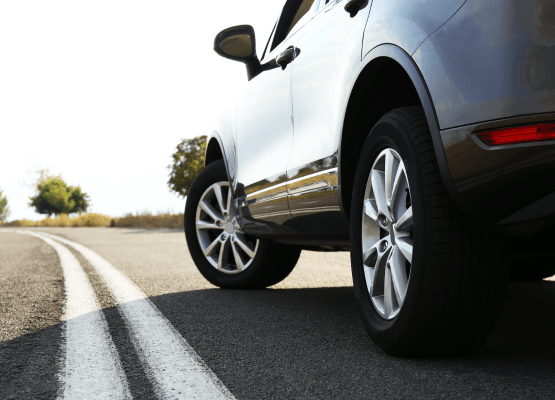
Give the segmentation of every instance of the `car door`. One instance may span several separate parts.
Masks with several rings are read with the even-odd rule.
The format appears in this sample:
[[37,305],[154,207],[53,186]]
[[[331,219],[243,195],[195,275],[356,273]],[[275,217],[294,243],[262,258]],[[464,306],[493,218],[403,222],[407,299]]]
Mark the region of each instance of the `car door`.
[[240,96],[237,103],[236,141],[237,145],[237,190],[242,214],[248,219],[274,221],[280,222],[290,217],[287,200],[287,163],[293,144],[293,115],[291,85],[292,65],[283,63],[283,68],[271,63],[288,48],[294,61],[294,48],[299,37],[298,30],[310,15],[314,0],[287,0],[261,61],[263,67],[262,72],[249,81],[244,91]]
[[[355,14],[344,11],[348,0],[322,0],[316,14],[304,28],[301,36],[297,43],[302,55],[293,63],[292,84],[294,127],[294,140],[288,167],[289,185],[289,204],[292,215],[300,222],[297,226],[314,231],[314,227],[310,220],[316,221],[322,218],[313,218],[315,213],[328,212],[330,217],[339,216],[338,173],[338,151],[340,143],[344,113],[349,94],[348,88],[353,74],[348,73],[360,65],[363,34],[370,8],[368,1],[362,3],[359,10]],[[346,229],[346,225],[328,218],[327,228],[318,223],[316,228],[320,234],[335,234]]]

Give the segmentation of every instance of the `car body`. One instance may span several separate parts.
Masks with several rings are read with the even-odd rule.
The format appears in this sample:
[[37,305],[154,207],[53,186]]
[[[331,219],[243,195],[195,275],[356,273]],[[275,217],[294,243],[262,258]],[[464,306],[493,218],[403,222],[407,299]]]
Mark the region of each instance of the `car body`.
[[[272,286],[286,278],[298,261],[301,250],[336,251],[350,249],[354,292],[366,332],[382,349],[400,356],[427,356],[459,354],[479,347],[493,330],[501,312],[508,280],[539,280],[554,274],[551,224],[555,223],[555,187],[550,178],[555,170],[555,1],[541,0],[287,0],[260,60],[256,54],[255,32],[249,24],[229,28],[216,35],[214,49],[220,55],[246,64],[248,83],[224,113],[207,141],[206,165],[190,187],[184,218],[186,240],[192,257],[203,276],[216,286],[232,289],[256,289]],[[524,257],[534,257],[534,262],[521,262]]]
[[288,9],[300,2],[287,1],[259,63],[268,64],[290,46],[298,52],[294,60],[283,68],[268,69],[251,78],[234,104],[230,104],[208,139],[206,164],[223,158],[240,215],[239,223],[246,232],[285,243],[341,249],[349,246],[349,214],[354,175],[364,138],[381,116],[398,107],[416,105],[423,107],[430,129],[443,182],[451,196],[466,213],[490,229],[509,236],[531,236],[555,222],[555,195],[552,183],[544,178],[555,173],[555,148],[553,140],[502,146],[486,146],[475,134],[482,131],[555,120],[555,3],[547,0],[520,0],[497,2],[482,0],[375,0],[361,2],[355,14],[344,11],[348,0],[317,0],[302,3],[311,6],[284,39],[279,36],[281,27],[291,23]]

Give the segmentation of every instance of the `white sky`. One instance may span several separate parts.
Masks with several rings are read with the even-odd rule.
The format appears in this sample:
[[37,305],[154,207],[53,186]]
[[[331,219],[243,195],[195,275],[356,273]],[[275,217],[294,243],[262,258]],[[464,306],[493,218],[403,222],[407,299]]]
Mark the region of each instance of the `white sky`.
[[35,193],[28,185],[36,181],[36,169],[47,168],[54,174],[60,174],[69,185],[79,185],[92,199],[91,211],[116,216],[144,210],[182,212],[185,201],[168,191],[167,182],[171,154],[181,139],[210,133],[213,127],[211,121],[228,98],[247,82],[244,65],[221,58],[212,50],[214,37],[221,29],[240,24],[252,24],[257,34],[257,54],[261,54],[284,0],[233,0],[193,1],[158,0],[32,1],[0,1],[0,187],[8,198],[11,214],[10,219],[43,219],[28,206],[28,198]]

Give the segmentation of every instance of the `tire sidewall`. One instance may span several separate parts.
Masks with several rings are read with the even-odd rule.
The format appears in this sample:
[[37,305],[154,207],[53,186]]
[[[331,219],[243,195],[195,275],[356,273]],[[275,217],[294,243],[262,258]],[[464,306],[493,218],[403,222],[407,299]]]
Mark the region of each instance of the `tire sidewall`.
[[[416,156],[407,127],[399,120],[392,116],[386,116],[376,124],[368,136],[362,151],[355,178],[351,211],[351,253],[353,280],[357,300],[365,327],[371,337],[380,347],[391,351],[400,346],[410,329],[414,318],[418,311],[418,303],[423,274],[425,247],[424,228],[425,216],[423,202],[422,186]],[[404,303],[398,315],[391,320],[386,320],[379,315],[374,306],[367,289],[362,256],[362,218],[364,194],[371,167],[379,154],[386,148],[392,148],[399,154],[404,163],[411,193],[411,204],[413,208],[413,218],[414,248],[408,287]]]

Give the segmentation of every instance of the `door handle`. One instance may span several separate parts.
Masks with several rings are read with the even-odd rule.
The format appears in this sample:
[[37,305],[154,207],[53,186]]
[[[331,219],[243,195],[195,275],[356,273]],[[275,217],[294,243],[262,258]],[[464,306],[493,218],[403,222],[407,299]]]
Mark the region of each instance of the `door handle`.
[[354,17],[367,1],[368,0],[349,0],[344,7],[345,11],[349,12],[352,19],[353,16]]
[[299,49],[294,47],[295,46],[291,46],[279,54],[277,56],[275,60],[278,65],[283,69],[285,69],[287,64],[291,63],[296,57],[300,52],[300,50]]

